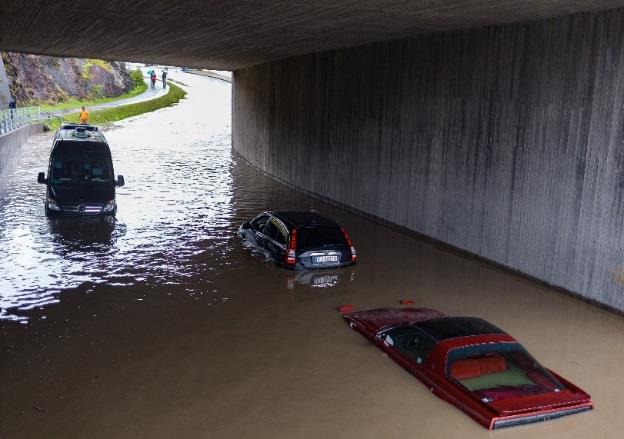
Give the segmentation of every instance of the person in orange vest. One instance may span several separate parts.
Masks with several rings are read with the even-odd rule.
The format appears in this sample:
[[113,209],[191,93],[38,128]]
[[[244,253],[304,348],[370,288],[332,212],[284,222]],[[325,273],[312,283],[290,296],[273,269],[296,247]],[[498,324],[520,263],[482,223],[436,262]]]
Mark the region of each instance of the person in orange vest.
[[89,120],[89,114],[85,107],[83,106],[79,116],[80,122],[82,124],[88,124]]

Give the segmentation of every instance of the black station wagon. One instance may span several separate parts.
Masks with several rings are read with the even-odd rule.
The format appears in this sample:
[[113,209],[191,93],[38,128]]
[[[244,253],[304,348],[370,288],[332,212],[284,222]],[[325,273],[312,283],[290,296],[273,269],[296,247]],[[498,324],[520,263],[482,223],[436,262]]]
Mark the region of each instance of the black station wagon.
[[46,185],[45,214],[79,215],[83,216],[100,215],[114,215],[117,208],[115,197],[115,187],[124,185],[124,178],[120,174],[115,181],[111,154],[109,146],[103,134],[95,126],[83,125],[65,124],[56,132],[49,161],[48,177],[41,171],[38,176],[38,182]]
[[356,251],[346,230],[330,219],[314,211],[268,211],[260,214],[251,221],[240,226],[238,233],[241,238],[254,246],[264,250],[278,265],[289,268],[309,269],[337,267],[351,265],[355,263],[357,259]]

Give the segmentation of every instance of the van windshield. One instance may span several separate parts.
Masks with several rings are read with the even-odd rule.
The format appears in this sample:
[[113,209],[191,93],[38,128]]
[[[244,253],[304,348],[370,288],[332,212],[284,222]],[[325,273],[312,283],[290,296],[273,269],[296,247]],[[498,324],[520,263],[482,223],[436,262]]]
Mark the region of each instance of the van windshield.
[[100,155],[78,155],[64,156],[53,156],[50,180],[51,184],[103,184],[112,182],[112,174],[108,157]]

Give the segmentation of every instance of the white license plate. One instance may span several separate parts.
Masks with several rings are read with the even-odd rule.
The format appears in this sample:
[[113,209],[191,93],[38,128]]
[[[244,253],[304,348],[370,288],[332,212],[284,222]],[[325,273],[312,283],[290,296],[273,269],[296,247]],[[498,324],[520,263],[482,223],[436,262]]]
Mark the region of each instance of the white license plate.
[[338,262],[338,255],[326,255],[322,256],[318,256],[314,257],[314,262],[317,263],[336,262]]

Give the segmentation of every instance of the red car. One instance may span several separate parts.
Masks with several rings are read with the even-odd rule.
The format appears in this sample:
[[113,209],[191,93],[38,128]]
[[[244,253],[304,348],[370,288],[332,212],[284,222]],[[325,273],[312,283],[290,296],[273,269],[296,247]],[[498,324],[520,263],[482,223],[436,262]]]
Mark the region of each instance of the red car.
[[360,332],[395,361],[423,382],[434,394],[456,406],[487,428],[493,429],[548,420],[593,409],[590,395],[555,373],[541,366],[514,338],[495,326],[481,319],[472,317],[451,317],[435,310],[424,308],[378,309],[354,312],[341,306],[341,312],[351,327]]

